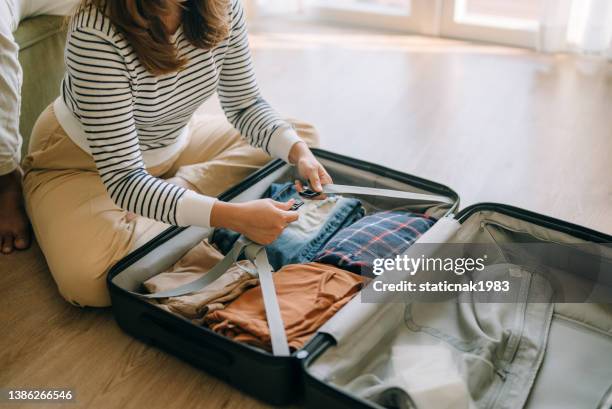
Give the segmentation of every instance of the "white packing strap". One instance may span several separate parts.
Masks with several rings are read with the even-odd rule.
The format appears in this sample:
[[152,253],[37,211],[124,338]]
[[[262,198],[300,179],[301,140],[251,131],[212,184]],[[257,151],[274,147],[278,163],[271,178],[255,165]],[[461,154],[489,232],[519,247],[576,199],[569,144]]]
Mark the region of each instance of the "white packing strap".
[[327,184],[323,186],[323,193],[330,194],[350,194],[376,196],[396,198],[420,202],[453,204],[453,200],[447,197],[436,195],[417,193],[397,190],[377,188],[335,184]]
[[[282,318],[278,301],[272,276],[273,271],[268,259],[266,251],[262,245],[258,248],[254,245],[249,247],[245,250],[248,259],[252,259],[257,269],[270,335],[273,354],[276,356],[289,356],[290,352],[286,335],[285,327]],[[253,258],[251,252],[256,252]]]

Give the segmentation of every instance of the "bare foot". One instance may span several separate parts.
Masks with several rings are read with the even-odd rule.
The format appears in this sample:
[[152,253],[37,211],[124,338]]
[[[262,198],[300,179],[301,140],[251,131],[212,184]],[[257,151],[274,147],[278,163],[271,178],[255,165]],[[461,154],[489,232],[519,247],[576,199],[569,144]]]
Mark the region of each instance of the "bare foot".
[[24,207],[21,182],[22,176],[21,168],[14,171],[8,174],[0,176],[0,251],[5,254],[11,253],[14,249],[18,250],[27,249],[30,245],[30,235],[29,222]]

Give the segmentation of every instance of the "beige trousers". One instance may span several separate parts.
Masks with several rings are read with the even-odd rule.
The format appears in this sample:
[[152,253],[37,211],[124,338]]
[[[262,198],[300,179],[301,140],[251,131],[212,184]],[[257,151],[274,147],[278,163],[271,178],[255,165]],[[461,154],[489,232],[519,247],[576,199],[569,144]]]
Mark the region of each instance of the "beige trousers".
[[[167,224],[140,216],[134,216],[114,204],[101,181],[91,156],[72,142],[58,122],[51,105],[39,117],[33,129],[28,154],[22,163],[25,171],[24,190],[27,210],[37,239],[61,294],[67,301],[80,306],[108,306],[110,302],[105,280],[108,270],[119,260],[167,228]],[[160,165],[148,169],[149,173],[207,195],[216,196],[268,162],[271,158],[261,150],[251,147],[227,121],[223,116],[195,115],[190,124],[189,142],[183,150]],[[313,126],[294,120],[289,120],[303,140],[312,147],[318,145],[318,136]]]

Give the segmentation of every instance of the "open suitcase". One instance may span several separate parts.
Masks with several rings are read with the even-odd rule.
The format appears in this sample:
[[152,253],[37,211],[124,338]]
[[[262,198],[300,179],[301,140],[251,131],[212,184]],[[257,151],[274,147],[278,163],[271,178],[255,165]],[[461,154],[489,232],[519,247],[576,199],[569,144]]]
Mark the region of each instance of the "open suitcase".
[[[301,401],[312,408],[378,408],[382,406],[353,392],[334,380],[359,375],[363,368],[372,366],[367,360],[382,362],[389,358],[389,340],[405,319],[408,306],[400,303],[363,304],[357,296],[322,327],[303,348],[286,357],[278,356],[248,345],[239,343],[163,310],[134,294],[147,279],[169,268],[196,244],[210,235],[210,229],[170,227],[161,234],[117,263],[107,275],[114,316],[123,330],[147,343],[160,347],[251,395],[271,404],[280,405]],[[489,384],[483,387],[483,394],[473,401],[470,397],[466,407],[509,408],[608,408],[612,399],[612,304],[584,304],[551,305],[547,321],[546,336],[541,339],[544,349],[539,354],[529,379],[517,380],[517,373],[492,368]],[[415,211],[427,210],[439,221],[429,230],[434,234],[466,240],[521,241],[528,240],[561,243],[589,243],[602,248],[601,253],[610,256],[612,237],[586,228],[502,204],[483,203],[471,206],[457,213],[460,200],[454,191],[442,185],[377,165],[318,149],[312,150],[331,175],[335,183],[393,189],[444,196],[453,203],[448,205],[414,204]],[[244,201],[260,198],[271,183],[294,180],[295,168],[276,159],[221,195],[220,200]],[[384,210],[396,207],[398,202],[388,198],[368,198],[369,204],[375,209]],[[511,345],[513,357],[525,352],[525,359],[529,360],[529,351],[523,351],[527,342],[519,342],[510,335],[503,342]],[[612,270],[607,270],[608,275],[599,275],[600,285],[612,287]],[[341,369],[335,368],[334,358],[342,362]],[[577,280],[593,279],[580,277],[577,272]]]

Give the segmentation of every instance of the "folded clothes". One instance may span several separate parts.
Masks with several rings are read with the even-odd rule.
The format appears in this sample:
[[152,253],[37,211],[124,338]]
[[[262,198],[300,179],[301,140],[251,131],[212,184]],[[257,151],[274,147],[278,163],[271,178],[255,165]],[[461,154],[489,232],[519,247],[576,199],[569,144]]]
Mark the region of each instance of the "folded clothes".
[[[273,279],[289,346],[293,350],[301,348],[310,337],[361,289],[364,278],[333,266],[318,263],[291,264],[274,273]],[[212,330],[241,342],[256,346],[271,351],[270,334],[260,285],[248,290],[224,309],[211,312],[205,316],[204,321]]]
[[[292,198],[305,202],[297,211],[299,215],[299,219],[288,226],[274,242],[266,247],[268,258],[273,268],[277,270],[286,265],[312,261],[314,257],[331,237],[343,228],[352,224],[364,215],[364,210],[359,200],[337,196],[330,196],[322,200],[311,200],[300,197],[292,183],[272,184],[265,196],[284,203]],[[240,234],[224,229],[216,229],[211,240],[224,254],[229,251]]]
[[358,274],[372,276],[373,261],[378,258],[392,258],[404,252],[419,237],[434,224],[435,220],[418,214],[396,211],[387,211],[372,214],[364,217],[337,233],[313,259],[317,262],[331,264]]
[[[229,303],[247,290],[258,284],[258,279],[248,271],[255,271],[254,265],[250,261],[241,260],[231,266],[224,274],[201,290],[191,294],[158,300],[157,305],[166,310],[192,320],[199,325],[203,317],[209,312],[224,308],[225,304]],[[143,283],[146,289],[151,293],[173,289],[202,277],[217,263],[223,258],[222,254],[206,241],[202,241],[188,252],[167,271],[153,277]]]

